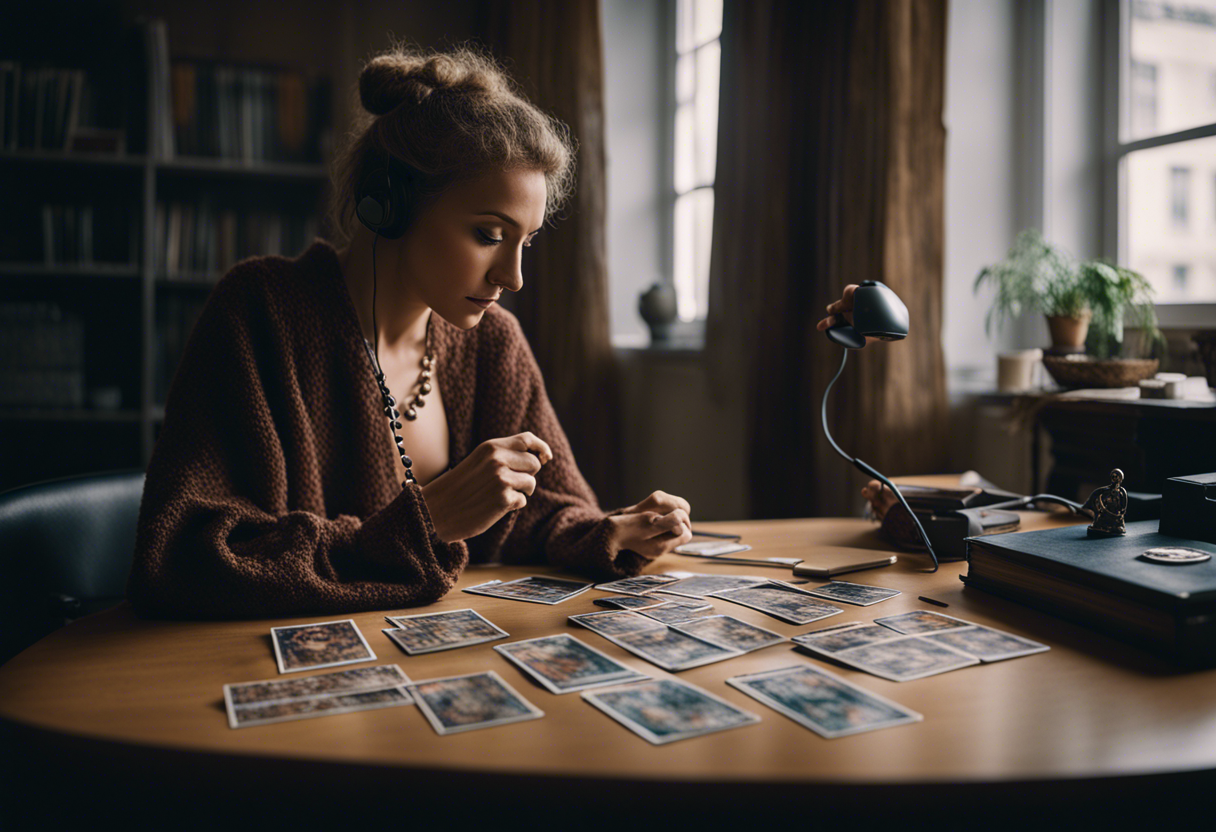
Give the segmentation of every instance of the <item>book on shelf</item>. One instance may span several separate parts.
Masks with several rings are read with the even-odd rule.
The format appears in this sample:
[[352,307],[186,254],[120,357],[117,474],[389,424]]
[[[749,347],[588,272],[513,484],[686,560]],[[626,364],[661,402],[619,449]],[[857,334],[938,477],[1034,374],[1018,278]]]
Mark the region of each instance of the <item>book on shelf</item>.
[[154,261],[157,275],[170,279],[215,281],[235,263],[247,257],[261,255],[295,256],[306,248],[318,233],[318,224],[315,217],[264,211],[241,211],[219,207],[206,198],[195,202],[157,203],[154,221],[155,236]]
[[981,589],[1097,629],[1185,665],[1208,666],[1216,663],[1216,559],[1183,565],[1160,564],[1139,557],[1148,549],[1167,546],[1197,549],[1216,555],[1216,544],[1187,540],[1160,534],[1156,519],[1127,523],[1127,535],[1107,538],[1088,538],[1085,525],[971,538],[967,542],[969,572],[961,578],[967,586]]
[[17,61],[0,61],[0,150],[63,150],[89,152],[124,153],[126,146],[125,130],[116,126],[113,103],[96,89],[96,79],[83,69],[29,66]]
[[55,304],[44,302],[0,302],[0,407],[81,407],[84,400],[84,327],[80,318]]

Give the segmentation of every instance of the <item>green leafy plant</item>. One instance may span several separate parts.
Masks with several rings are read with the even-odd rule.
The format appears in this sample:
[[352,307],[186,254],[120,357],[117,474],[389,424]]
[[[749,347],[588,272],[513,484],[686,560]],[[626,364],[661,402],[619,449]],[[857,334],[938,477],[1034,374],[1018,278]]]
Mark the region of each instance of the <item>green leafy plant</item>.
[[1143,330],[1149,344],[1163,342],[1152,303],[1153,288],[1140,273],[1100,260],[1077,261],[1067,253],[1045,240],[1037,230],[1027,229],[1019,234],[1004,261],[984,268],[975,281],[974,292],[989,284],[996,291],[985,320],[985,330],[990,335],[994,323],[999,327],[1026,312],[1040,312],[1044,315],[1081,318],[1088,310],[1092,315],[1087,346],[1097,358],[1105,358],[1121,351],[1125,321]]

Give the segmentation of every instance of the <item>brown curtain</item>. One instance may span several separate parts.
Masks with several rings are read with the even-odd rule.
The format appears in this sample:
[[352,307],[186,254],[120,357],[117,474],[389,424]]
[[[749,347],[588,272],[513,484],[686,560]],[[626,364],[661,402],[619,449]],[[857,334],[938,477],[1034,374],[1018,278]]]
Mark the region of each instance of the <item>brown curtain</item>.
[[788,3],[775,0],[727,0],[724,11],[722,80],[709,331],[711,355],[722,378],[734,378],[747,407],[750,513],[757,517],[851,514],[859,505],[862,476],[832,451],[821,431],[820,404],[825,387],[840,365],[841,351],[814,327],[845,285],[873,278],[889,285],[908,306],[912,322],[907,340],[854,351],[829,403],[829,424],[842,449],[890,476],[937,471],[943,463],[947,412],[941,333],[944,143],[942,118],[946,0],[857,0],[834,3]]
[[572,446],[579,467],[604,506],[621,505],[618,369],[611,345],[608,305],[605,230],[606,215],[602,41],[598,0],[487,0],[484,7],[483,39],[536,105],[566,122],[579,145],[577,195],[553,228],[548,227],[525,261],[525,289],[513,299],[513,309],[529,339],[545,377],[548,391]]

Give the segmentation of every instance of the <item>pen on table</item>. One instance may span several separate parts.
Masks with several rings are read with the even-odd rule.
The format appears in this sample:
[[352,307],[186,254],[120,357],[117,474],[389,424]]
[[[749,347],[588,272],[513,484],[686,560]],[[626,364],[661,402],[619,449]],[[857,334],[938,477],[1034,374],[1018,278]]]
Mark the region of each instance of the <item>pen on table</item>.
[[694,536],[706,537],[729,540],[737,540],[741,539],[741,535],[737,534],[718,533],[703,531],[695,529],[691,529],[691,534]]
[[948,607],[950,604],[943,602],[924,596],[918,596],[919,600],[935,605],[943,607]]

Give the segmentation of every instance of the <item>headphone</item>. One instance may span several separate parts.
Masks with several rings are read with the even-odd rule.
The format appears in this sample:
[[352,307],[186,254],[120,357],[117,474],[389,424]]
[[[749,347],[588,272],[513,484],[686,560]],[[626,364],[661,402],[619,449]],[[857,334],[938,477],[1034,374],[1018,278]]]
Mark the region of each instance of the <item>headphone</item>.
[[410,225],[418,199],[418,187],[422,178],[419,170],[390,154],[386,154],[387,163],[372,170],[361,182],[355,194],[357,216],[364,226],[378,235],[390,239],[400,238]]

